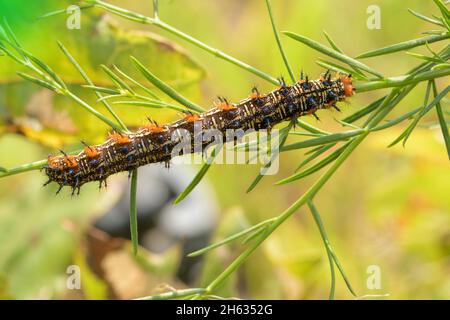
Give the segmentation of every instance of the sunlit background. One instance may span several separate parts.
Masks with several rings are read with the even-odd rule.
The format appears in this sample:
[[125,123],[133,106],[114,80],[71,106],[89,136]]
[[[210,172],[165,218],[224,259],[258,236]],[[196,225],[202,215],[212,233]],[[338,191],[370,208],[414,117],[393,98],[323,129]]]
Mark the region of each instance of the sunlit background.
[[[168,171],[161,165],[153,165],[140,172],[138,193],[141,247],[139,257],[132,256],[129,238],[127,173],[111,177],[106,191],[93,182],[83,187],[78,197],[65,190],[55,197],[56,186],[41,187],[47,179],[38,170],[0,179],[0,298],[82,299],[135,298],[177,288],[205,286],[226,267],[244,248],[240,241],[214,250],[202,259],[185,258],[186,254],[280,213],[301,196],[318,177],[320,172],[286,186],[274,186],[275,182],[292,174],[306,156],[300,150],[281,154],[279,174],[265,177],[251,193],[245,192],[259,171],[258,165],[214,165],[193,194],[174,207],[171,202],[195,176],[198,166],[176,166]],[[405,129],[406,123],[370,135],[317,195],[315,202],[336,252],[358,296],[374,295],[389,299],[450,299],[450,169],[443,139],[433,111],[422,120],[405,146],[386,147]],[[42,14],[69,7],[69,2],[52,0],[40,1],[0,1],[0,16],[5,16],[24,48],[47,63],[81,96],[102,112],[107,113],[91,91],[79,86],[85,83],[58,48],[57,39],[67,47],[97,85],[108,86],[110,82],[99,66],[116,64],[138,78],[128,56],[134,55],[153,72],[192,100],[207,108],[219,94],[235,102],[247,96],[255,84],[262,92],[274,89],[273,85],[156,28],[125,20],[96,9],[81,11],[81,30],[66,28],[67,13],[39,20]],[[60,148],[71,151],[80,147],[80,140],[98,144],[106,138],[107,126],[72,102],[23,80],[15,74],[23,68],[0,55],[0,167],[8,168],[43,159]],[[333,1],[273,0],[273,10],[279,29],[293,31],[326,44],[324,29],[350,57],[375,48],[418,37],[431,26],[411,15],[407,8],[429,15],[440,13],[432,1],[414,0],[403,1],[351,0]],[[285,222],[215,294],[222,297],[281,299],[327,299],[330,285],[330,273],[325,248],[311,214],[305,206]],[[275,76],[288,75],[275,42],[264,0],[160,0],[159,16],[162,20],[208,44]],[[333,119],[342,118],[383,96],[386,90],[358,94],[340,106],[343,112],[321,111],[319,122],[310,116],[304,119],[322,129],[333,132],[345,130]],[[282,40],[291,63],[298,76],[303,69],[313,79],[325,70],[315,63],[322,55],[282,35]],[[420,61],[401,52],[364,61],[389,76],[403,75]],[[166,123],[181,116],[175,112],[119,105],[114,109],[129,126],[143,125],[147,115]],[[393,118],[422,104],[426,86],[420,84],[388,117]],[[152,16],[152,1],[113,1],[118,6]],[[368,5],[378,5],[381,10],[381,29],[368,30]],[[73,264],[81,269],[81,290],[67,288],[68,268]],[[353,299],[341,277],[337,274],[336,298]],[[374,269],[381,275],[380,286],[374,287],[369,278]],[[440,89],[449,84],[448,78],[438,82]]]

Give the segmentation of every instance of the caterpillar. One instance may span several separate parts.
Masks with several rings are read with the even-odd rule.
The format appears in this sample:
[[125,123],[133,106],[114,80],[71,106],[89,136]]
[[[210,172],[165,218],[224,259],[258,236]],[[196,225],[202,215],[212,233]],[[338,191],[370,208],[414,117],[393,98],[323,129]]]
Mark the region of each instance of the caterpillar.
[[[317,117],[315,111],[332,107],[338,110],[336,103],[354,94],[351,75],[339,75],[332,79],[328,71],[317,80],[310,80],[302,75],[299,81],[292,85],[287,85],[281,77],[279,88],[262,95],[254,86],[249,97],[237,103],[229,103],[227,99],[219,97],[219,100],[212,109],[200,114],[187,114],[184,118],[169,124],[160,125],[152,121],[132,133],[122,133],[112,132],[104,143],[97,145],[88,145],[84,143],[85,147],[78,155],[68,155],[62,151],[63,155],[59,156],[49,155],[47,165],[43,168],[49,180],[44,185],[54,182],[60,185],[57,194],[65,186],[71,186],[72,194],[80,192],[80,187],[87,182],[99,181],[101,187],[109,175],[124,171],[131,171],[141,166],[153,163],[164,163],[168,165],[172,156],[172,151],[179,140],[180,132],[184,131],[191,134],[192,140],[195,126],[200,127],[202,132],[212,128],[225,134],[227,130],[269,129],[280,122],[311,114]],[[183,153],[189,153],[198,151],[193,148]],[[202,142],[202,146],[206,146],[210,141],[206,140]]]

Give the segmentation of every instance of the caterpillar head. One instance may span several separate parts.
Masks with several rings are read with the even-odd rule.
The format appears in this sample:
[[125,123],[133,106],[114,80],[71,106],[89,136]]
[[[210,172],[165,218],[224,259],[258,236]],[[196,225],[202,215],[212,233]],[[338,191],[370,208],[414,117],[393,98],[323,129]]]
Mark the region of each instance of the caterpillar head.
[[76,185],[76,174],[78,170],[78,163],[75,156],[48,156],[48,165],[44,168],[47,175],[51,181],[57,182],[60,186],[65,185]]
[[353,95],[355,90],[352,84],[352,76],[350,75],[342,75],[340,78],[344,86],[344,92],[346,97],[349,97]]

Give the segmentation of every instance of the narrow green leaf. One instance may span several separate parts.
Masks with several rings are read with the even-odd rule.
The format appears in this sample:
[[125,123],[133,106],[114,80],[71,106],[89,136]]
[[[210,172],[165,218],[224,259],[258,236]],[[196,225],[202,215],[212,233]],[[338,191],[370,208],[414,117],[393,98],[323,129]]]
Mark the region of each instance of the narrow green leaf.
[[140,72],[154,85],[170,97],[186,107],[191,110],[198,112],[202,112],[205,110],[198,106],[181,95],[176,91],[154,75],[143,65],[135,58],[131,57],[132,61]]
[[287,151],[310,147],[314,146],[327,144],[333,142],[343,141],[347,140],[352,137],[359,135],[365,131],[362,129],[356,129],[358,130],[353,130],[345,132],[331,134],[317,138],[297,142],[287,145],[282,148],[282,151]]
[[194,178],[181,194],[173,201],[173,204],[177,204],[180,202],[189,195],[192,190],[198,185],[209,169],[212,164],[214,159],[220,152],[223,146],[222,144],[215,146],[211,153],[208,157],[206,161],[202,166],[200,170],[199,170]]
[[91,89],[95,91],[112,95],[119,95],[120,93],[120,91],[116,89],[109,88],[96,86],[94,85],[82,85],[82,87]]
[[410,111],[392,120],[388,121],[387,121],[383,124],[371,129],[371,131],[379,131],[393,126],[407,119],[409,119],[414,115],[419,112],[422,108],[417,108],[415,109]]
[[441,22],[438,20],[428,17],[417,12],[411,9],[408,9],[409,12],[420,19],[424,20],[425,21],[436,25],[443,26],[442,22]]
[[435,63],[442,63],[442,61],[433,57],[426,56],[421,54],[410,52],[406,52],[406,54],[419,59]]
[[331,47],[336,51],[342,54],[344,54],[344,53],[337,45],[325,30],[323,30],[323,33]]
[[397,77],[392,77],[377,81],[373,81],[365,83],[359,83],[355,84],[355,88],[357,92],[363,92],[376,90],[385,88],[396,87],[404,87],[411,84],[416,84],[428,80],[432,80],[437,78],[449,76],[450,74],[450,68],[443,68],[445,69],[430,70],[419,73],[416,75],[411,74]]
[[46,88],[51,90],[55,92],[58,92],[58,89],[49,82],[44,80],[42,80],[22,72],[17,72],[18,75],[25,79],[38,85]]
[[[107,118],[91,107],[86,103],[71,93],[68,94],[72,99],[76,101],[86,109],[93,114],[119,132],[127,132],[128,130],[126,126],[123,122],[114,111],[108,103],[108,102],[103,99],[101,93],[95,90],[96,95],[114,118],[119,125],[117,125],[113,122]],[[69,61],[81,75],[88,85],[94,86],[94,84],[87,74],[76,60],[70,53],[66,47],[62,43],[58,41],[58,45],[63,53]]]
[[23,57],[24,61],[29,61],[28,57],[27,56],[10,26],[7,20],[6,16],[3,16],[3,23],[5,27],[5,29],[0,28],[0,32],[3,32],[3,34],[5,38],[4,40],[6,41]]
[[[449,160],[450,158],[450,141],[449,130],[440,103],[440,101],[436,101],[436,110],[438,117],[440,126],[444,140],[446,147]],[[433,82],[433,94],[435,98],[438,94],[437,95],[437,90],[435,82]]]
[[441,0],[433,0],[436,5],[437,5],[440,10],[442,14],[444,19],[448,21],[450,21],[450,11],[446,6]]
[[[310,155],[301,162],[296,169],[295,172],[297,172],[303,167],[310,162],[315,159],[323,153],[330,149],[336,145],[336,143],[331,143],[329,144],[320,146],[315,148],[311,150]],[[309,153],[305,153],[306,156]]]
[[273,15],[270,0],[266,0],[266,4],[268,11],[273,31],[279,50],[287,70],[290,76],[292,83],[296,83],[296,78],[289,63],[288,59],[283,48],[278,32],[275,21]]
[[45,63],[30,53],[24,50],[24,52],[30,60],[31,60],[36,64],[46,73],[59,85],[61,86],[61,88],[67,89],[67,87],[63,80]]
[[187,289],[175,290],[172,291],[160,294],[143,297],[136,299],[137,300],[167,300],[181,298],[196,294],[201,294],[206,292],[206,289],[200,288],[191,288]]
[[[38,20],[48,18],[59,15],[63,14],[67,14],[67,9],[65,8],[63,9],[61,9],[50,12],[37,17]],[[93,5],[95,4],[90,4],[82,5],[83,4],[79,5],[80,10],[87,9],[95,6]]]
[[433,66],[431,70],[439,70],[448,69],[450,68],[450,64],[448,63],[442,63],[438,64],[434,66]]
[[354,79],[359,80],[369,80],[366,76],[361,73],[355,71],[355,70],[346,68],[339,65],[322,59],[317,59],[319,60],[315,62],[324,68],[332,70],[339,73],[346,74],[352,74]]
[[133,91],[130,86],[129,86],[119,77],[110,69],[105,65],[101,65],[101,67],[105,72],[118,87],[131,93],[133,93]]
[[402,42],[396,44],[381,48],[366,52],[356,57],[360,59],[378,56],[406,50],[420,46],[436,42],[450,38],[450,33],[447,33],[443,35],[434,35]]
[[258,230],[266,226],[274,221],[274,217],[273,219],[269,219],[261,222],[251,227],[230,236],[222,240],[194,252],[188,254],[187,256],[189,257],[193,257],[201,255],[214,249],[234,241],[248,234]]
[[[274,162],[277,157],[279,157],[279,152],[275,152],[275,153],[272,152],[271,158],[269,162],[263,166],[262,170],[263,172],[260,171],[253,181],[252,182],[246,191],[248,193],[252,191],[254,189],[264,176],[264,173],[272,166],[273,160]],[[294,124],[294,121],[291,121],[288,126],[285,127],[284,130],[280,130],[279,135],[280,133],[279,139],[278,150],[281,151],[287,139],[288,135],[289,132]]]
[[351,141],[345,144],[339,148],[335,150],[327,156],[318,162],[314,165],[303,171],[294,174],[288,177],[277,182],[276,181],[276,185],[281,185],[293,182],[309,175],[310,175],[324,167],[338,158],[340,154],[344,151]]
[[360,119],[378,108],[386,97],[387,96],[385,96],[381,98],[372,102],[366,106],[347,117],[342,120],[348,123],[352,123]]
[[285,31],[284,33],[295,40],[299,41],[318,51],[338,60],[348,64],[349,65],[365,71],[378,77],[383,78],[382,74],[364,64],[350,57],[338,52],[323,45],[315,41],[301,35],[296,34],[288,31]]
[[325,131],[314,126],[298,118],[297,118],[295,124],[304,129],[312,133],[322,134],[327,135],[331,133],[326,131]]
[[143,85],[125,73],[121,70],[115,65],[113,65],[114,70],[116,71],[131,82],[135,84],[135,85],[139,87],[143,90],[154,99],[161,100],[155,93],[148,88]]
[[130,229],[132,246],[134,255],[137,255],[138,247],[138,237],[137,214],[137,169],[133,169],[131,178],[130,199]]

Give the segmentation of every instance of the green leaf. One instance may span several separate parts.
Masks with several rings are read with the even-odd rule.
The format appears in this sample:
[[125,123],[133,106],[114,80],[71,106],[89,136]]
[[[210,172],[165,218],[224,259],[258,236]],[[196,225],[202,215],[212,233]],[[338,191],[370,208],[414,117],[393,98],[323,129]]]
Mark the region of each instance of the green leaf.
[[410,111],[392,120],[388,121],[387,121],[383,124],[371,129],[371,131],[379,131],[393,126],[407,119],[409,119],[423,108],[417,108],[415,109]]
[[67,87],[63,80],[45,63],[36,57],[31,54],[27,52],[26,53],[27,57],[35,63],[45,72],[57,83],[63,88],[67,89]]
[[[439,100],[437,103],[436,101],[436,110],[438,117],[440,126],[445,143],[447,151],[448,157],[450,160],[450,141],[449,130]],[[437,83],[433,82],[433,93],[436,98],[437,96],[437,91],[436,84]]]
[[131,87],[129,86],[119,77],[110,69],[105,65],[101,65],[101,67],[105,72],[117,86],[123,90],[127,90],[128,92],[133,93],[133,91]]
[[318,59],[316,63],[325,68],[328,69],[344,74],[352,74],[355,79],[360,80],[368,80],[367,76],[354,70],[351,70],[347,68],[341,66],[335,63],[330,62],[322,59]]
[[[304,159],[298,166],[295,171],[296,172],[310,162],[315,159],[323,153],[325,152],[336,145],[336,143],[331,143],[329,144],[320,146],[315,148],[311,150],[309,150],[313,152],[310,152],[309,156]],[[306,156],[309,153],[305,153]]]
[[448,22],[450,21],[450,11],[446,6],[441,0],[433,0],[436,5],[437,5],[440,10],[442,14],[444,19]]
[[431,70],[425,71],[417,74],[417,75],[410,74],[402,76],[386,78],[386,79],[362,83],[355,84],[355,88],[357,92],[363,92],[376,90],[385,88],[398,87],[404,87],[411,84],[416,84],[428,80],[432,80],[437,78],[449,76],[450,74],[450,68],[443,68],[445,69]]
[[411,9],[408,9],[409,12],[420,19],[421,19],[425,21],[436,25],[443,26],[444,26],[442,22],[438,20],[431,18],[430,18],[415,11]]
[[296,124],[296,125],[312,133],[322,134],[327,135],[331,133],[326,131],[325,131],[314,126],[298,118],[297,117]]
[[352,123],[358,120],[367,115],[378,108],[386,97],[385,95],[384,97],[377,99],[361,109],[355,112],[351,115],[343,119],[343,121],[350,123]]
[[200,288],[191,288],[187,289],[175,290],[172,291],[154,295],[138,298],[135,300],[164,300],[177,299],[190,296],[196,294],[202,294],[206,292],[206,289]]
[[202,112],[205,110],[198,106],[184,97],[172,88],[158,78],[154,75],[144,66],[135,58],[131,56],[132,61],[140,72],[154,85],[167,95],[189,109],[198,112]]
[[109,88],[96,86],[94,85],[83,85],[84,88],[88,88],[98,92],[104,93],[112,95],[119,95],[120,93],[121,92],[116,89]]
[[266,0],[266,4],[268,11],[273,31],[278,48],[282,57],[283,61],[290,76],[292,82],[295,83],[296,79],[284,50],[281,42],[273,15],[270,0]]
[[180,202],[189,195],[192,190],[198,185],[209,169],[212,164],[214,159],[219,153],[223,145],[217,145],[219,146],[215,146],[210,155],[202,166],[200,170],[199,170],[194,178],[181,194],[173,201],[173,204],[176,204]]
[[57,88],[53,86],[50,82],[43,80],[39,79],[35,77],[22,72],[17,72],[17,74],[26,80],[27,80],[33,83],[51,90],[55,92],[59,91],[58,90]]
[[[389,146],[390,147],[394,145],[403,139],[403,145],[405,145],[409,137],[414,129],[417,125],[421,118],[428,113],[431,109],[432,108],[439,103],[441,99],[447,95],[450,90],[450,86],[446,88],[433,99],[431,103],[427,105],[425,103],[421,111],[414,119],[411,123],[399,137],[392,142]],[[428,96],[428,92],[430,87],[428,87],[427,90],[427,94]]]
[[332,39],[329,35],[324,29],[323,32],[323,33],[331,47],[336,51],[342,54],[344,54],[344,53],[337,45]]
[[234,241],[248,234],[252,233],[265,227],[270,224],[275,220],[273,219],[268,219],[251,227],[246,229],[215,243],[194,252],[188,254],[188,257],[193,257],[201,255],[214,249]]
[[[262,178],[264,177],[264,173],[271,167],[274,160],[278,157],[279,157],[279,152],[274,152],[276,153],[270,152],[272,153],[270,161],[266,164],[263,167],[255,178],[246,191],[248,193],[252,191],[257,185]],[[288,126],[279,131],[280,137],[279,135],[279,139],[278,150],[281,151],[282,150],[288,136],[289,132],[294,124],[295,122],[296,121],[291,121]],[[263,172],[261,172],[262,169]]]
[[280,185],[290,183],[294,181],[298,180],[311,174],[321,169],[338,158],[340,154],[344,151],[351,141],[345,144],[339,148],[335,150],[330,154],[318,162],[316,164],[305,170],[290,176],[277,182],[276,181],[276,185]]
[[288,151],[315,146],[322,145],[334,142],[343,141],[347,140],[352,137],[359,135],[365,130],[361,129],[356,129],[358,130],[353,130],[345,132],[331,134],[321,137],[293,143],[285,146],[282,149],[282,151]]
[[359,59],[373,57],[392,53],[406,50],[427,44],[436,42],[450,38],[450,33],[447,33],[443,35],[434,35],[417,39],[401,42],[396,44],[381,48],[366,52],[356,57]]
[[133,250],[133,254],[137,256],[138,244],[138,237],[137,214],[137,169],[133,169],[131,178],[130,197],[130,227],[131,239]]
[[382,74],[364,64],[352,58],[327,47],[315,41],[301,35],[296,34],[288,31],[285,31],[284,33],[295,40],[299,41],[318,51],[338,60],[348,64],[353,67],[363,70],[380,78],[384,78]]

